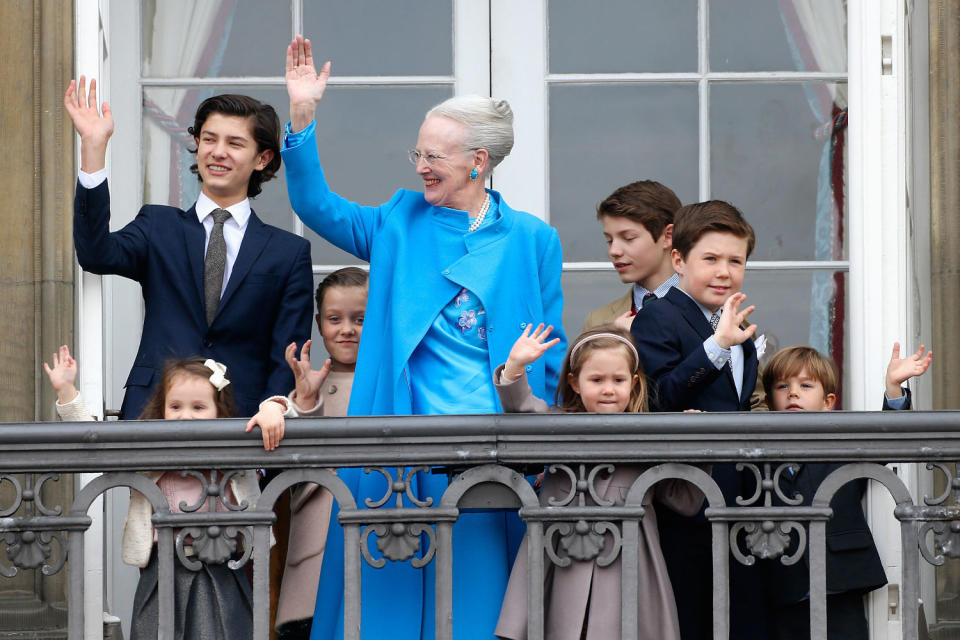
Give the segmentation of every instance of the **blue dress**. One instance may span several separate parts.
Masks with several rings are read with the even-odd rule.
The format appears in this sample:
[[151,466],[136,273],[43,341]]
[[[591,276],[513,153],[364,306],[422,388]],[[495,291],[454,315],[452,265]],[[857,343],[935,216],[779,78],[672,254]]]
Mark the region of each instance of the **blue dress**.
[[[464,287],[439,311],[408,363],[413,413],[417,415],[498,413],[498,398],[491,382],[486,333],[486,313],[478,296]],[[510,571],[525,528],[515,512],[493,511],[462,511],[453,529],[453,606],[455,639],[492,639]],[[361,565],[362,614],[361,628],[364,638],[390,638],[433,639],[435,634],[435,560],[419,571],[406,563],[389,562],[382,570]],[[343,638],[343,600],[334,618],[327,597],[343,574],[343,563],[326,560],[335,556],[342,560],[342,546],[333,551],[328,537],[311,639]],[[339,475],[358,483],[358,500],[381,497],[387,488],[381,474],[363,475],[356,469],[340,469]],[[448,485],[446,474],[417,473],[414,479],[415,493],[421,502],[431,498],[436,506]],[[463,212],[443,221],[444,233],[464,235],[468,226]],[[482,225],[490,224],[498,215],[492,206]],[[421,536],[421,558],[430,541]],[[338,528],[338,545],[342,545],[342,530]],[[335,507],[332,520],[340,509]]]

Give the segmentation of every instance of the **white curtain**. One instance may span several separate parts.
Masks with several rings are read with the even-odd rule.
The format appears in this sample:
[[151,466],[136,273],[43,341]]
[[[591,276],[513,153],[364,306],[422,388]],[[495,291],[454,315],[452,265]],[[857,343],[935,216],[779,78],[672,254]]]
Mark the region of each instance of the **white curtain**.
[[[838,210],[836,198],[838,189],[846,201],[846,183],[836,184],[833,179],[832,163],[836,152],[844,155],[843,163],[846,167],[846,144],[839,150],[834,149],[834,129],[836,124],[845,123],[847,102],[847,87],[845,83],[805,85],[808,103],[815,118],[821,125],[815,134],[823,141],[823,149],[820,157],[815,225],[815,248],[814,255],[816,260],[842,260],[842,211]],[[797,70],[816,71],[846,71],[846,36],[847,24],[846,0],[781,0],[781,14]],[[838,291],[832,274],[816,273],[813,279],[811,298],[810,345],[824,353],[833,353],[833,314],[842,306],[837,304]],[[842,111],[842,115],[835,118],[835,110]]]
[[[145,55],[142,72],[143,77],[203,77],[216,72],[227,40],[236,0],[156,0],[144,3],[143,14]],[[143,91],[144,110],[143,155],[145,164],[144,201],[186,206],[192,203],[198,192],[196,180],[189,171],[194,157],[186,150],[192,147],[192,139],[185,129],[192,124],[197,92],[203,89],[164,88]]]

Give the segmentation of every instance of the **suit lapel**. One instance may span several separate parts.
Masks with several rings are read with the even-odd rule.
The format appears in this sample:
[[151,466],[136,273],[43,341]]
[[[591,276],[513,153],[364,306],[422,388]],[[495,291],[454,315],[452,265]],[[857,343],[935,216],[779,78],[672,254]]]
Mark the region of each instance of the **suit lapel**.
[[[680,310],[684,318],[695,332],[704,340],[713,335],[713,330],[700,307],[686,294],[676,288],[671,288],[666,295]],[[743,374],[743,382],[739,396],[740,403],[748,402],[756,383],[757,375],[757,367],[751,363],[756,363],[756,350],[752,339],[748,339],[742,343],[744,361]],[[735,394],[737,393],[735,381],[733,375],[732,365],[729,361],[723,368],[724,374]]]
[[750,398],[756,386],[758,371],[756,349],[752,337],[742,343],[744,360],[743,373],[743,383],[741,389],[740,399],[741,405],[745,403],[749,404]]
[[267,228],[251,209],[249,221],[225,291],[218,307],[217,315],[218,317],[246,276],[253,264],[261,254],[267,243],[270,234]]
[[698,304],[684,292],[676,288],[670,288],[665,297],[671,301],[680,311],[683,317],[689,325],[697,334],[704,341],[714,333]]
[[205,232],[203,226],[198,219],[195,205],[185,212],[181,211],[183,239],[185,250],[187,255],[194,288],[197,295],[197,303],[195,307],[200,315],[204,316],[204,290],[203,279],[205,240]]

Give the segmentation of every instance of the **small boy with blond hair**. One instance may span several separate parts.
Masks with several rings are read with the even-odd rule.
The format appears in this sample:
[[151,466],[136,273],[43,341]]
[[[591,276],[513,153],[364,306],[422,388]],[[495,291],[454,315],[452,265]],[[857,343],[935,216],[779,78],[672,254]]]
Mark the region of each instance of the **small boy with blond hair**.
[[[830,501],[833,515],[826,525],[827,636],[829,640],[853,640],[869,638],[869,632],[863,604],[863,595],[886,584],[884,569],[863,513],[862,501],[867,485],[865,478],[843,485]],[[766,365],[762,376],[767,402],[771,411],[799,411],[832,410],[836,404],[837,372],[832,360],[808,346],[793,346],[777,352]],[[786,567],[779,561],[767,562],[768,602],[766,618],[770,627],[769,637],[776,640],[809,638],[809,548],[804,550],[803,561]],[[910,391],[901,385],[912,377],[922,375],[930,365],[933,351],[925,353],[923,344],[916,353],[900,359],[900,344],[895,342],[885,378],[884,410],[909,409],[911,405]],[[780,475],[781,488],[786,496],[801,495],[803,506],[809,506],[817,489],[825,477],[845,463],[793,465],[792,471]],[[798,543],[795,536],[787,553],[792,553]]]

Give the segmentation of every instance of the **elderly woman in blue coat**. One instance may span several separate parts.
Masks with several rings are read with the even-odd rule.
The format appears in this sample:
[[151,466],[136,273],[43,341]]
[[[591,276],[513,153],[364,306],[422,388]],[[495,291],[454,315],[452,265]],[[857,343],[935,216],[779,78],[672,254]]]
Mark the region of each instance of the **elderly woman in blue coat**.
[[[309,41],[297,36],[288,48],[286,76],[291,116],[282,153],[292,207],[305,224],[334,245],[370,263],[368,306],[349,410],[350,415],[497,413],[501,411],[491,372],[506,359],[512,345],[527,323],[550,324],[562,340],[561,250],[556,230],[536,217],[510,208],[499,193],[484,188],[484,180],[513,146],[512,112],[506,101],[477,96],[451,98],[428,111],[410,158],[423,182],[423,192],[399,189],[389,202],[376,207],[360,206],[330,191],[321,168],[314,131],[314,113],[329,78],[330,62],[316,72]],[[454,528],[454,638],[492,638],[514,551],[508,539],[508,516],[501,512],[463,513]],[[364,564],[362,578],[362,637],[422,640],[434,637],[434,563],[419,571],[406,563],[388,563],[384,569],[372,570]],[[328,539],[311,638],[342,638],[343,538],[334,516]],[[527,376],[535,395],[553,397],[564,351],[561,344],[528,368]],[[342,469],[339,474],[359,499],[382,496],[387,489],[382,475]],[[418,474],[416,492],[438,501],[447,485],[444,475]]]

